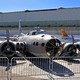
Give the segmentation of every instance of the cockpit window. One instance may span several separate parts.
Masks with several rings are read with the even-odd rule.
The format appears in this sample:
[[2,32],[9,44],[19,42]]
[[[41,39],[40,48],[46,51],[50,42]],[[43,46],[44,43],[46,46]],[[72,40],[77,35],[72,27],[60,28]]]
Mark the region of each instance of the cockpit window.
[[48,33],[44,30],[39,30],[41,31],[36,31],[36,34],[46,34]]
[[36,35],[36,32],[33,32],[32,35]]
[[37,29],[39,30],[34,30],[29,32],[27,35],[33,35],[44,34],[48,34],[45,30],[41,29]]

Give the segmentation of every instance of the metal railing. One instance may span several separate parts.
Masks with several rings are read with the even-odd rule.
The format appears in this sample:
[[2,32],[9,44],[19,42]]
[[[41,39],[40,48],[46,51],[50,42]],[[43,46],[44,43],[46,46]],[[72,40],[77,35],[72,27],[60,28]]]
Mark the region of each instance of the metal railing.
[[[80,77],[80,57],[53,57],[52,60],[52,64],[51,73],[51,77],[54,77],[56,79],[54,80],[64,80],[62,79],[67,80],[73,80],[71,79],[75,80],[79,80],[80,79],[79,75]],[[54,76],[54,75],[55,75],[56,76]]]
[[9,80],[9,76],[8,72],[9,66],[8,68],[9,62],[9,61],[7,57],[0,57],[0,77],[2,80],[6,80],[4,79]]
[[67,80],[79,80],[80,78],[80,57],[54,57],[50,58],[46,57],[25,57],[27,58],[19,57],[13,57],[11,60],[11,64],[9,60],[9,59],[2,57],[0,57],[0,78],[6,78],[8,80],[13,80],[13,78],[21,77],[32,76],[45,76],[43,77],[47,76],[47,79],[54,80],[64,80],[62,79]]
[[44,75],[48,75],[49,73],[49,58],[45,58],[33,57],[30,58],[30,57],[25,58],[25,59],[22,57],[14,57],[13,59],[12,57],[11,64],[12,64],[11,67],[11,73],[15,73],[15,75],[12,74],[12,76],[15,76],[13,77],[18,76],[18,77],[21,76],[33,76]]

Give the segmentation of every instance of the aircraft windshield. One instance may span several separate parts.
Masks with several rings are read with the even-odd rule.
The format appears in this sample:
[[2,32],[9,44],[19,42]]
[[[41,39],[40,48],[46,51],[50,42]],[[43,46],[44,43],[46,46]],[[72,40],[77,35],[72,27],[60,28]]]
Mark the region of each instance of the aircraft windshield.
[[37,34],[47,34],[46,31],[42,30],[38,31],[37,30]]
[[44,34],[48,34],[45,30],[39,29],[41,30],[34,30],[27,34],[29,35],[33,35]]

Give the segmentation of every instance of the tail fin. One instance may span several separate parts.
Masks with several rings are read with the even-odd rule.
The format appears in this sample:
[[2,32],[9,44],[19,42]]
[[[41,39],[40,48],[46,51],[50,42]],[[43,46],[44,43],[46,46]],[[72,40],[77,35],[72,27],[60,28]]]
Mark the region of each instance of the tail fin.
[[68,35],[63,28],[62,30],[61,28],[61,33],[62,37],[68,37]]

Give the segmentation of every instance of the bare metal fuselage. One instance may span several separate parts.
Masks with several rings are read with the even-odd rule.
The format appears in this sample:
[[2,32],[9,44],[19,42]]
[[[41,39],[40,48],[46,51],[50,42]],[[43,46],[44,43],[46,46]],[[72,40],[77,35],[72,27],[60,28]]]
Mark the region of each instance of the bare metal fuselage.
[[46,45],[49,40],[53,39],[54,38],[50,35],[47,35],[41,34],[39,35],[25,35],[18,38],[18,41],[21,42],[25,42],[28,48],[28,52],[29,52],[34,55],[37,56],[48,56],[46,50]]

